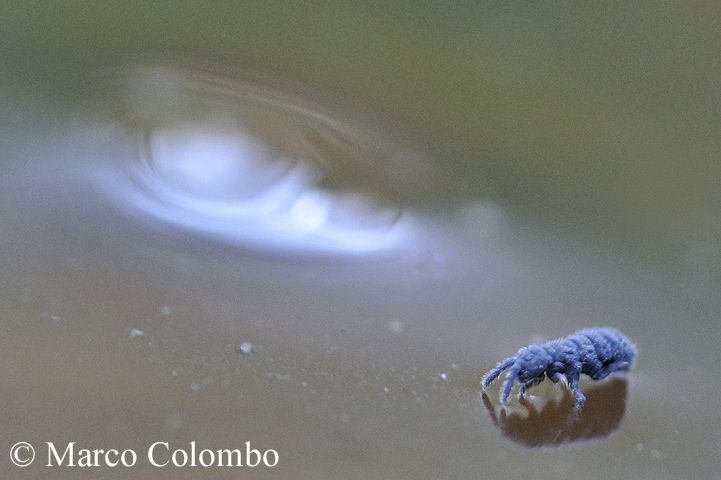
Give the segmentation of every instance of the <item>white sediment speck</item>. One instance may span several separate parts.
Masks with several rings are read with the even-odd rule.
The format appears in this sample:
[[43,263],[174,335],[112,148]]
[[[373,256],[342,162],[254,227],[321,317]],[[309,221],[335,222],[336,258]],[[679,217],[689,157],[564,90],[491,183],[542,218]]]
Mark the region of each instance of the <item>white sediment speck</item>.
[[167,417],[165,422],[167,428],[172,430],[176,430],[184,426],[185,421],[182,415],[175,413],[177,414],[172,414]]
[[130,331],[129,337],[132,338],[143,336],[145,332],[143,330],[136,328],[131,328]]
[[442,380],[448,380],[448,376],[447,373],[440,373],[439,376]]
[[240,354],[244,357],[252,357],[255,353],[255,349],[252,343],[248,342],[243,342],[240,344],[235,346],[235,351]]
[[195,382],[194,382],[192,383],[191,383],[190,387],[193,392],[198,392],[200,389],[201,388],[199,384]]
[[164,316],[170,316],[172,312],[170,307],[166,305],[167,306],[163,306],[160,310],[160,313]]
[[388,327],[391,332],[398,334],[402,333],[404,329],[404,324],[399,320],[393,320],[389,322]]
[[48,319],[48,318],[54,321],[58,321],[62,320],[62,316],[54,314],[50,314],[48,311],[43,311],[41,314],[44,319]]

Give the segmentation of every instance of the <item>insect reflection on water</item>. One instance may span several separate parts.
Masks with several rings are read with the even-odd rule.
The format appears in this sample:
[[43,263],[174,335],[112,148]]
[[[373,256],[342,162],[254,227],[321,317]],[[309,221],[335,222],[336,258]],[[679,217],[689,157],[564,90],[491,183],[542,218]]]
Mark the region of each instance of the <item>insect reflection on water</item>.
[[490,416],[492,421],[500,430],[503,436],[520,446],[529,448],[536,447],[554,447],[581,442],[602,439],[608,436],[619,427],[625,413],[625,403],[627,392],[627,380],[623,378],[614,378],[588,390],[586,407],[580,413],[575,410],[573,394],[564,389],[562,398],[557,401],[551,400],[539,409],[533,402],[525,398],[519,400],[520,404],[527,409],[527,417],[518,411],[506,412],[506,407],[501,407],[499,414],[485,391],[482,395],[482,401]]

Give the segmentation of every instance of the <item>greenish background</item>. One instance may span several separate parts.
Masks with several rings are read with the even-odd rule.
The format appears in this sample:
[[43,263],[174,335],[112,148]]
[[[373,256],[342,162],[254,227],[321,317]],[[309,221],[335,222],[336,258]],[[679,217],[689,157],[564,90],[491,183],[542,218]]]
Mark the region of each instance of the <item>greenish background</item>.
[[534,215],[552,215],[566,223],[678,234],[698,226],[714,213],[718,199],[720,102],[718,85],[721,6],[714,2],[249,2],[5,2],[0,20],[5,52],[2,69],[10,81],[41,82],[57,87],[65,77],[75,83],[77,74],[135,62],[165,62],[204,66],[231,75],[250,70],[297,82],[349,106],[376,114],[400,137],[435,160],[442,172],[430,193],[435,201],[448,202],[475,197],[497,200]]

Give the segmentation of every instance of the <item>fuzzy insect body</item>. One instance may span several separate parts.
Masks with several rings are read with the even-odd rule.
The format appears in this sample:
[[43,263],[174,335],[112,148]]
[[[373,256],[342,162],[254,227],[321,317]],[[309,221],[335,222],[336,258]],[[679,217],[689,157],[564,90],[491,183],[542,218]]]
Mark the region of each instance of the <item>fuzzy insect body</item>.
[[635,346],[618,330],[611,328],[591,328],[578,331],[567,337],[540,344],[533,344],[520,349],[514,357],[507,358],[502,361],[482,379],[483,388],[488,387],[503,371],[510,369],[501,392],[501,402],[506,404],[515,381],[520,383],[519,397],[523,397],[527,389],[539,384],[547,377],[554,383],[566,379],[575,398],[577,410],[582,410],[585,403],[585,397],[580,388],[580,375],[585,374],[594,380],[600,380],[617,371],[625,371],[630,369],[636,354]]

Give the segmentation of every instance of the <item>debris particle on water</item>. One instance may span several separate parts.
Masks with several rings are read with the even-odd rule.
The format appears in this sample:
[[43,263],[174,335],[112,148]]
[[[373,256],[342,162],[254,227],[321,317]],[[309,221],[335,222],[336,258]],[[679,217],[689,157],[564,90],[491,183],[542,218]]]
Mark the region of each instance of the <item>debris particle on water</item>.
[[399,320],[393,320],[389,322],[388,327],[389,328],[391,332],[398,334],[402,333],[404,329],[404,323]]
[[132,338],[143,336],[145,332],[143,330],[136,328],[131,328],[130,331],[129,337]]
[[256,352],[254,347],[252,343],[248,342],[243,342],[240,344],[235,346],[234,349],[236,353],[240,354],[244,357],[249,357],[253,356]]
[[190,387],[193,392],[197,392],[200,390],[200,386],[198,383],[194,382],[192,383],[191,383]]
[[383,390],[385,393],[389,393],[389,389],[388,387],[384,387]]
[[448,377],[447,373],[440,373],[439,376],[443,381],[444,379],[444,381],[448,379]]
[[172,312],[170,307],[166,305],[167,306],[163,306],[160,310],[160,313],[164,316],[170,316]]
[[185,421],[182,415],[176,413],[169,415],[166,419],[166,426],[168,429],[175,430],[179,429],[185,425]]
[[451,366],[452,369],[457,370],[459,367],[460,366],[456,363],[452,363]]
[[289,374],[283,374],[270,372],[268,373],[267,374],[268,378],[273,378],[280,381],[287,381],[291,378]]
[[46,319],[48,318],[54,321],[58,321],[62,320],[63,317],[59,315],[53,314],[48,313],[50,312],[44,311],[41,313],[42,317]]

